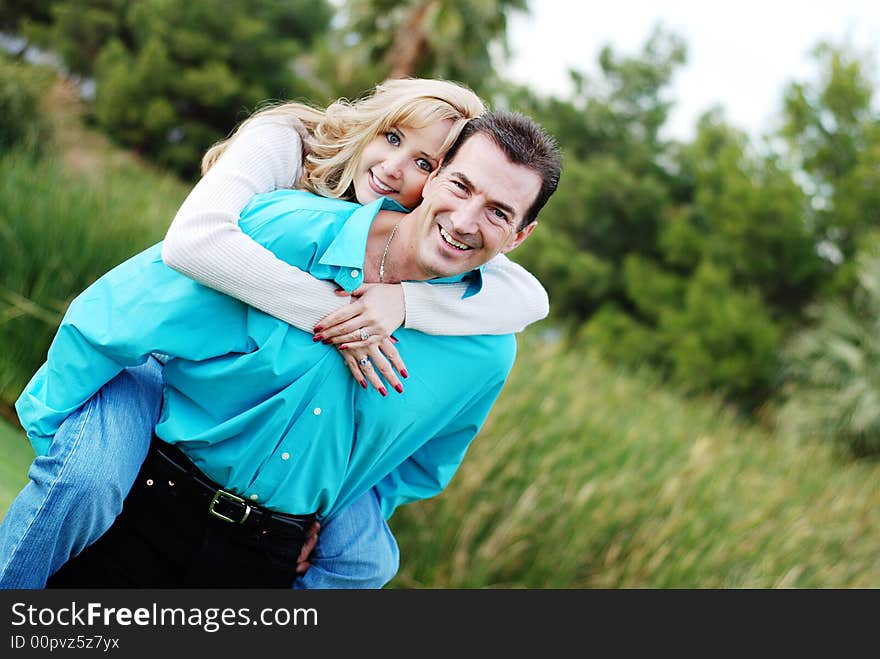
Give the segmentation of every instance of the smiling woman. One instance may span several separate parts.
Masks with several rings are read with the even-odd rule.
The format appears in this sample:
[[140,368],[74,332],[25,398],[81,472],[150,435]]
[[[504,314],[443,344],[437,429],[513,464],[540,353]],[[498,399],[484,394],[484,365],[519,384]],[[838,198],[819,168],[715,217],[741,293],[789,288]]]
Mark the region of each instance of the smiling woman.
[[377,135],[365,148],[353,181],[356,196],[361,203],[367,203],[381,196],[390,196],[407,208],[413,208],[421,201],[423,188],[428,175],[438,167],[444,144],[447,140],[453,125],[452,120],[444,120],[419,127],[407,126],[397,126],[381,135]]

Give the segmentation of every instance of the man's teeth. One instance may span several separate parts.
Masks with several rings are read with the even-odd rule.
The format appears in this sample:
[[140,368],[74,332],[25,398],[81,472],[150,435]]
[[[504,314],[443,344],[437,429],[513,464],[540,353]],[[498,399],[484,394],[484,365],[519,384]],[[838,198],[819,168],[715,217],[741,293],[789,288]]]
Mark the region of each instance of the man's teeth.
[[460,242],[455,240],[446,230],[440,227],[440,231],[441,235],[447,243],[456,248],[462,250],[467,250],[471,249],[469,246]]

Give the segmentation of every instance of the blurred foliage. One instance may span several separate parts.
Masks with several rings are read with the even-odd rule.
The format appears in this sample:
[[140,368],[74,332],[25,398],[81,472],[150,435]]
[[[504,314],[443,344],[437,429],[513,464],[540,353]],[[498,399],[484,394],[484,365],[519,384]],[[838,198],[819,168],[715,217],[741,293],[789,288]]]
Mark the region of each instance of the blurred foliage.
[[813,51],[818,71],[815,80],[794,82],[786,90],[783,135],[788,142],[793,163],[807,178],[812,201],[807,219],[815,228],[825,251],[842,266],[835,278],[829,279],[825,287],[831,293],[856,286],[853,256],[860,246],[861,236],[875,228],[880,218],[880,121],[875,101],[876,80],[867,55],[860,55],[845,47],[822,43]]
[[495,78],[493,48],[497,47],[503,57],[509,54],[506,31],[508,17],[511,13],[528,11],[527,0],[360,0],[348,0],[343,7],[340,27],[333,35],[333,49],[324,52],[320,68],[323,75],[343,85],[339,92],[359,92],[387,77],[430,77],[451,79],[464,83],[479,92],[486,90]]
[[857,254],[855,259],[858,284],[850,298],[827,301],[811,311],[816,323],[795,335],[784,351],[787,402],[780,409],[778,418],[782,432],[792,432],[797,436],[818,437],[858,455],[880,455],[880,235],[875,235],[872,245]]
[[26,23],[46,24],[51,22],[51,7],[59,0],[4,0],[0,5],[0,31],[12,33],[18,33],[24,29]]
[[30,153],[14,150],[0,154],[0,321],[0,342],[5,348],[0,353],[0,403],[11,405],[41,364],[63,314],[73,297],[114,266],[162,238],[169,222],[185,195],[185,187],[176,178],[151,172],[138,163],[115,163],[98,177],[74,170],[57,157],[36,158]]
[[400,508],[389,521],[401,550],[401,567],[390,587],[410,588],[839,588],[880,586],[877,540],[880,535],[880,463],[838,459],[831,447],[820,442],[788,442],[745,420],[715,396],[681,396],[649,372],[610,368],[584,341],[568,345],[542,340],[539,332],[528,330],[518,337],[518,356],[514,369],[487,421],[451,483],[439,497]]
[[197,177],[199,160],[207,147],[230,132],[234,125],[266,101],[310,96],[311,87],[294,72],[293,63],[329,25],[333,12],[327,0],[281,0],[255,2],[246,0],[204,0],[187,4],[161,0],[68,0],[51,5],[51,24],[29,22],[23,30],[34,42],[57,51],[72,72],[95,77],[94,115],[97,123],[119,142],[155,159],[158,163],[188,178]]
[[53,72],[35,67],[25,67],[15,63],[0,54],[0,116],[4,117],[0,125],[0,153],[16,148],[36,154],[45,151],[51,142],[51,128],[40,108],[41,101],[54,77]]

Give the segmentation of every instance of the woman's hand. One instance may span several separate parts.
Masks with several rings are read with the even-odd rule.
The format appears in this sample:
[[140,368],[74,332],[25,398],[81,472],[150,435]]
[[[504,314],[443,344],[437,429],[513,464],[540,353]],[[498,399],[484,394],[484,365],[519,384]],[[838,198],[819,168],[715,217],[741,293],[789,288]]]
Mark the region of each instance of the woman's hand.
[[[404,363],[394,345],[398,341],[390,335],[403,324],[405,316],[403,288],[398,284],[365,284],[351,293],[352,303],[327,315],[316,326],[314,340],[329,344],[337,345],[353,376],[366,389],[368,381],[385,397],[388,392],[378,373],[383,376],[388,384],[399,393],[404,393],[398,374],[407,379],[408,373]],[[343,291],[339,294],[349,295]]]
[[300,576],[304,575],[311,566],[311,554],[317,543],[318,537],[320,530],[320,522],[314,521],[308,530],[305,542],[303,544],[296,563],[295,573]]
[[386,339],[403,324],[405,317],[405,309],[403,289],[400,284],[364,284],[351,293],[352,303],[325,316],[314,328],[315,340],[339,346],[344,344],[350,349],[367,349],[376,346]]
[[403,386],[398,378],[397,373],[406,378],[408,374],[392,339],[387,337],[375,345],[364,348],[350,348],[346,346],[340,346],[340,351],[353,376],[360,383],[363,388],[367,388],[367,382],[373,385],[382,396],[386,396],[388,392],[377,372],[381,373],[390,386],[399,393],[403,393]]

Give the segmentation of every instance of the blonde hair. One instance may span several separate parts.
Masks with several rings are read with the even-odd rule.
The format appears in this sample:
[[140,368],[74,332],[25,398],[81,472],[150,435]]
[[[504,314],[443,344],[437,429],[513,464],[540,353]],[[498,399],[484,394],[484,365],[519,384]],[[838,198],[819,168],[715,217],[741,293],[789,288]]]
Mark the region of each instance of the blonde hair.
[[301,103],[289,102],[259,110],[241,124],[229,138],[214,145],[206,153],[202,161],[202,175],[208,170],[242,129],[257,118],[276,117],[295,124],[303,139],[304,152],[303,173],[297,186],[325,197],[353,199],[353,180],[359,160],[366,146],[377,136],[397,126],[421,128],[438,121],[452,120],[452,127],[440,150],[443,154],[451,146],[468,120],[484,113],[487,108],[474,92],[460,84],[436,79],[405,78],[388,80],[378,85],[366,95],[353,101],[342,99],[334,102],[323,111]]

